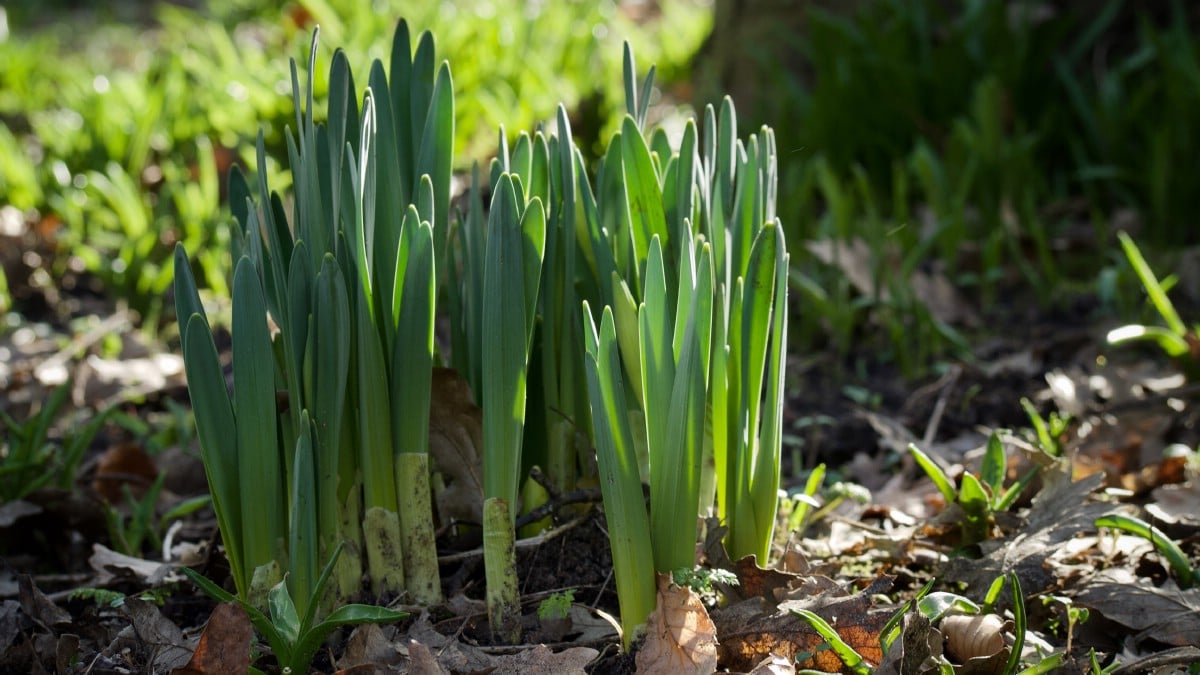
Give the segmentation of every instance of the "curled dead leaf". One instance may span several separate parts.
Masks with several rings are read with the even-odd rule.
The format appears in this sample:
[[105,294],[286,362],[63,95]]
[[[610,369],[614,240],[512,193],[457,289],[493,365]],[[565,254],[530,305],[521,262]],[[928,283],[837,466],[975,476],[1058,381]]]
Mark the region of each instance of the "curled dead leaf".
[[945,637],[947,650],[959,663],[978,657],[989,657],[1001,651],[1005,645],[1004,634],[1004,620],[994,614],[956,615],[948,616],[941,621],[940,628]]
[[248,671],[251,661],[250,648],[254,630],[246,613],[236,602],[218,604],[212,613],[188,664],[173,671],[172,675],[221,675],[227,673],[242,673]]
[[122,443],[113,446],[103,453],[98,460],[92,486],[97,495],[109,503],[115,505],[122,505],[126,503],[123,487],[127,485],[134,499],[141,499],[149,487],[157,478],[158,470],[152,459],[140,445],[131,443]]
[[455,370],[447,368],[434,368],[432,376],[429,436],[429,450],[434,472],[441,473],[446,487],[436,495],[437,516],[442,524],[457,521],[475,523],[482,522],[483,493],[481,452],[482,444],[482,411],[475,403],[469,384]]
[[656,673],[714,673],[717,666],[717,644],[716,629],[698,595],[689,588],[676,586],[671,582],[670,575],[658,574],[657,607],[647,620],[646,638],[636,656],[637,672]]

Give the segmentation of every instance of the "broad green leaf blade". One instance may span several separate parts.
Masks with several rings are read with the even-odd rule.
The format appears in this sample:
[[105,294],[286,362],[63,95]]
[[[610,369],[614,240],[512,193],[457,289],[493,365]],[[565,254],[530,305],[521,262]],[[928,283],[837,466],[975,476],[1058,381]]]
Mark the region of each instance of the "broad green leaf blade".
[[182,243],[177,243],[174,252],[174,290],[176,313],[181,335],[181,341],[186,341],[186,334],[190,318],[194,315],[198,315],[205,320],[205,330],[208,331],[206,316],[186,252]]
[[284,641],[294,644],[298,640],[300,632],[300,618],[284,581],[280,582],[273,586],[268,594],[269,607],[272,621],[279,632]]
[[289,662],[293,673],[306,672],[310,663],[330,633],[339,627],[369,623],[381,624],[395,622],[407,617],[408,613],[377,606],[356,604],[341,606],[318,624],[305,632],[296,644],[292,657]]
[[484,279],[485,283],[482,329],[492,346],[484,352],[482,385],[484,460],[484,497],[504,499],[511,505],[516,503],[525,407],[526,375],[526,315],[521,229],[516,196],[510,174],[501,174],[494,195],[489,217]]
[[771,313],[771,327],[767,359],[764,403],[751,490],[757,527],[758,547],[756,552],[760,559],[767,560],[773,535],[778,505],[777,493],[780,485],[783,426],[787,348],[788,308],[788,258],[780,224],[776,221],[768,227],[776,232],[779,239],[777,250],[776,275]]
[[350,338],[349,332],[350,322],[346,289],[340,268],[332,254],[326,254],[315,282],[312,327],[313,398],[312,417],[317,474],[318,506],[320,537],[327,552],[340,538],[339,509],[328,506],[341,504],[341,491],[348,488],[354,479],[340,475],[342,444],[341,428],[346,396],[349,366]]
[[267,313],[259,279],[249,258],[241,258],[234,273],[233,342],[233,369],[235,388],[235,405],[238,469],[239,475],[254,479],[241,481],[240,493],[243,528],[244,573],[248,579],[257,567],[282,558],[286,528],[285,515],[284,477],[281,473],[276,423],[275,365],[267,321]]
[[[395,144],[398,179],[392,188],[398,196],[397,202],[401,208],[411,202],[415,181],[420,174],[414,175],[415,158],[421,146],[413,129],[412,82],[413,78],[412,47],[407,21],[400,19],[394,32],[390,57],[390,78],[389,85],[393,127],[395,135]],[[421,129],[425,126],[422,120]],[[391,213],[397,214],[398,210]]]
[[397,500],[392,458],[393,450],[391,403],[388,385],[388,371],[377,328],[371,321],[361,286],[354,313],[356,322],[354,333],[356,344],[354,352],[357,390],[357,423],[359,462],[364,488],[364,505],[367,509],[378,507],[394,512]]
[[972,615],[981,613],[981,608],[976,603],[961,595],[945,592],[932,592],[918,600],[917,605],[918,611],[931,621],[936,622],[949,612]]
[[973,544],[987,539],[990,528],[990,513],[988,497],[983,485],[975,475],[970,473],[964,473],[962,479],[958,497],[958,502],[964,512],[966,522],[963,523],[965,544]]
[[450,185],[453,166],[454,144],[454,111],[453,84],[448,63],[443,62],[437,74],[423,131],[416,166],[416,176],[428,175],[432,182],[434,203],[432,223],[436,258],[439,264],[444,264],[449,224]]
[[238,594],[244,596],[249,589],[241,546],[242,518],[240,503],[240,482],[238,470],[236,420],[215,346],[207,323],[201,314],[194,314],[189,318],[184,335],[184,361],[206,475],[213,497],[213,503],[221,532],[226,534],[226,549]]
[[535,197],[526,207],[521,220],[522,270],[523,294],[525,314],[526,355],[528,353],[532,339],[546,243],[546,217],[542,200]]
[[[671,314],[667,306],[665,273],[659,239],[655,237],[650,241],[644,279],[644,300],[638,312],[638,325],[641,385],[644,397],[643,410],[648,421],[657,420],[666,421],[673,387],[676,377],[675,360],[672,351]],[[667,430],[665,423],[647,424],[647,446],[650,452],[651,480],[652,489],[665,481],[667,475],[678,471],[679,467],[659,460],[658,453],[666,446]]]
[[635,640],[636,627],[643,623],[655,606],[656,598],[649,519],[645,508],[632,430],[625,398],[621,364],[617,352],[616,330],[611,308],[604,308],[599,334],[586,301],[582,310],[587,354],[585,365],[601,483],[608,488],[602,491],[613,556],[615,582],[620,603],[625,649]]
[[677,245],[668,234],[662,200],[662,191],[650,157],[649,150],[633,119],[625,117],[620,136],[623,177],[636,259],[639,263],[647,258],[650,240],[657,235],[664,252],[674,251]]
[[301,414],[294,456],[293,465],[289,543],[289,563],[290,571],[287,580],[299,614],[303,615],[308,613],[310,605],[316,602],[315,586],[319,559],[316,472],[310,419],[306,409]]
[[980,481],[989,488],[993,500],[997,499],[1003,493],[1003,484],[1007,468],[1003,445],[998,434],[993,432],[989,437],[981,465],[980,474]]
[[[404,285],[395,296],[399,302],[393,310],[397,320],[397,336],[392,361],[391,389],[396,452],[426,453],[428,449],[428,431],[433,360],[436,287],[433,234],[430,224],[416,220],[416,211],[411,207],[405,218],[401,236],[401,253],[398,257],[396,276]],[[405,268],[400,268],[401,258]]]

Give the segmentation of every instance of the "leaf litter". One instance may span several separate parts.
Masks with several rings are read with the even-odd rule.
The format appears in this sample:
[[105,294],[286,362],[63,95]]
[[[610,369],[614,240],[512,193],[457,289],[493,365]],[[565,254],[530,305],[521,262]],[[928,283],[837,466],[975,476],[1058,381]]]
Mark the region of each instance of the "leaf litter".
[[[828,433],[793,456],[792,479],[819,460],[836,462],[844,479],[871,489],[867,503],[845,500],[820,520],[790,532],[782,521],[772,566],[725,556],[719,523],[708,524],[703,564],[732,572],[740,583],[720,587],[722,603],[711,606],[691,590],[660,584],[660,606],[632,657],[617,654],[616,613],[602,514],[585,500],[555,514],[554,534],[524,541],[521,550],[528,645],[491,645],[481,636],[481,572],[469,533],[478,520],[480,485],[478,411],[462,381],[449,370],[437,375],[431,453],[447,487],[438,503],[449,601],[400,624],[344,629],[326,644],[315,666],[324,672],[498,673],[709,672],[794,673],[798,667],[843,672],[848,668],[798,611],[819,615],[879,673],[923,672],[944,657],[962,672],[991,672],[1013,645],[1012,602],[1002,598],[986,621],[984,653],[968,653],[956,632],[963,621],[931,620],[915,610],[903,613],[890,651],[879,646],[884,627],[928,581],[981,603],[994,580],[1015,571],[1030,619],[1024,641],[1027,657],[1071,648],[1065,663],[1081,671],[1092,648],[1102,663],[1118,660],[1126,672],[1200,661],[1200,590],[1180,588],[1152,543],[1095,528],[1095,518],[1129,507],[1170,534],[1195,562],[1200,541],[1200,499],[1194,456],[1169,450],[1176,444],[1197,445],[1190,387],[1153,363],[1137,358],[1100,366],[1094,341],[1061,355],[1062,335],[981,346],[979,359],[911,391],[881,377],[867,383],[882,396],[870,407],[846,401],[830,408],[827,382],[807,383],[817,372],[801,369],[787,415],[793,425],[804,415],[826,415]],[[215,578],[225,574],[211,509],[203,508],[181,519],[170,550],[151,544],[129,553],[112,549],[103,516],[106,503],[128,517],[123,485],[137,498],[163,472],[170,486],[153,509],[157,516],[197,492],[194,441],[185,435],[161,448],[140,443],[128,426],[186,401],[174,364],[131,336],[115,352],[102,350],[97,330],[64,343],[42,327],[16,343],[8,335],[2,382],[7,412],[22,416],[38,406],[64,374],[73,382],[70,407],[87,415],[115,401],[127,416],[105,424],[90,445],[80,473],[64,488],[44,488],[0,506],[0,538],[5,544],[0,576],[0,661],[9,672],[239,672],[263,649],[239,608],[209,602],[179,578],[180,555]],[[913,441],[937,458],[955,481],[978,468],[980,449],[993,428],[1017,430],[1030,426],[1017,401],[1022,396],[1072,416],[1060,440],[1069,460],[1046,462],[1027,435],[1007,433],[1010,481],[1040,458],[1044,471],[1009,512],[993,514],[992,537],[969,548],[956,547],[958,506],[946,503],[903,451]],[[577,592],[565,625],[547,630],[535,618],[537,601],[567,588]],[[61,416],[50,436],[59,441],[81,417]],[[1064,618],[1067,605],[1090,612],[1088,619],[1069,628]],[[120,379],[124,363],[136,379]],[[151,543],[167,534],[160,522]],[[272,671],[270,656],[255,665]]]

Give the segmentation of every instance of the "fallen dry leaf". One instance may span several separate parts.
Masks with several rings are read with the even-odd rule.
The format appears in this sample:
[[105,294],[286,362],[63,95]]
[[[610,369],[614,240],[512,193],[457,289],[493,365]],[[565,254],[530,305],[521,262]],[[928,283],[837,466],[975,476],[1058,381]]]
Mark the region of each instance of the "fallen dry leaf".
[[253,629],[247,614],[236,602],[218,604],[210,616],[191,658],[186,665],[173,671],[172,675],[218,675],[247,672],[251,662],[250,648],[253,637]]
[[139,444],[129,443],[121,443],[112,446],[99,457],[92,484],[94,492],[105,501],[114,506],[127,507],[127,502],[123,488],[127,485],[134,500],[141,500],[158,475],[158,470],[153,460]]
[[952,558],[942,576],[944,581],[965,584],[968,588],[981,593],[998,577],[1011,571],[1018,573],[1022,589],[1028,596],[1040,593],[1056,586],[1058,582],[1055,570],[1046,563],[1064,543],[1082,533],[1095,531],[1094,520],[1112,509],[1110,505],[1090,500],[1090,495],[1103,484],[1103,475],[1095,474],[1074,482],[1069,482],[1069,477],[1048,470],[1041,473],[1047,481],[1034,499],[1026,517],[1026,524],[1010,536],[982,542],[980,546],[985,554],[980,559]]
[[1109,619],[1139,632],[1132,637],[1134,645],[1149,639],[1175,646],[1200,645],[1200,589],[1181,590],[1170,579],[1161,586],[1155,586],[1149,580],[1138,577],[1127,568],[1113,568],[1099,572],[1070,593],[1077,604],[1097,612]]
[[420,646],[416,647],[416,654],[411,641],[408,649],[411,662],[418,665],[410,665],[410,672],[427,672],[431,673],[452,672],[488,672],[492,666],[491,658],[477,647],[462,642],[438,633],[431,624],[427,613],[423,612],[408,630],[410,640],[424,646],[430,653],[430,657],[440,670],[413,670],[414,667],[421,667],[423,657]]
[[[901,263],[899,253],[894,247],[881,251],[882,259],[864,239],[854,238],[848,241],[830,240],[812,240],[805,246],[818,260],[841,271],[856,291],[864,296],[885,303],[891,300],[892,286],[878,283],[879,278],[895,278],[900,272]],[[915,269],[906,281],[913,298],[926,306],[932,316],[944,323],[952,325],[978,326],[980,322],[978,314],[949,279],[935,270]]]
[[902,617],[900,635],[895,640],[879,665],[874,671],[874,675],[899,675],[903,673],[919,673],[935,671],[934,661],[943,654],[943,637],[926,616],[914,607]]
[[494,670],[492,675],[584,675],[586,666],[598,657],[599,651],[584,647],[572,647],[559,652],[554,652],[544,645],[539,644],[531,649],[525,649],[515,654],[501,655],[493,657]]
[[657,606],[648,619],[646,638],[636,656],[637,670],[646,673],[714,673],[717,666],[717,637],[716,628],[698,595],[689,588],[674,586],[668,574],[658,574]]
[[348,671],[362,668],[366,666],[373,666],[382,669],[388,666],[397,665],[403,662],[403,656],[393,641],[389,639],[385,629],[378,624],[369,623],[356,626],[348,638],[343,655],[336,663],[340,671]]
[[194,643],[185,638],[180,628],[162,614],[158,607],[151,602],[141,600],[135,597],[127,597],[122,607],[123,612],[132,623],[135,633],[144,649],[150,654],[150,662],[153,672],[172,671],[187,664],[194,653]]
[[434,657],[429,647],[415,640],[410,640],[408,645],[409,663],[409,672],[413,675],[445,675],[449,672],[443,668]]
[[443,525],[453,521],[481,523],[483,498],[481,453],[482,443],[482,410],[475,404],[469,384],[455,370],[447,368],[434,368],[432,380],[429,435],[430,445],[429,450],[434,471],[441,473],[446,480],[446,487],[436,497],[439,520]]
[[750,671],[748,675],[795,675],[796,669],[791,660],[785,657],[772,654],[760,662]]
[[1200,525],[1200,480],[1176,485],[1165,485],[1154,490],[1151,496],[1153,501],[1145,506],[1146,511],[1155,518],[1171,524],[1179,523],[1194,526]]
[[18,595],[21,607],[24,613],[37,624],[47,630],[64,627],[70,624],[72,620],[68,612],[59,607],[38,589],[29,575],[22,574],[18,578]]
[[883,657],[879,643],[880,632],[895,610],[890,607],[872,608],[871,597],[887,590],[892,584],[891,577],[880,577],[868,588],[852,596],[840,588],[825,589],[823,581],[811,583],[810,588],[823,589],[806,597],[784,601],[773,609],[763,598],[754,598],[714,611],[713,618],[721,640],[718,650],[722,667],[735,671],[748,671],[772,654],[794,659],[797,667],[831,671],[840,671],[844,664],[831,650],[821,648],[825,641],[804,619],[792,610],[806,609],[819,615],[835,629],[842,639],[873,664],[878,664]]
[[118,578],[132,578],[140,582],[154,586],[177,575],[174,565],[151,561],[119,553],[97,543],[93,545],[93,553],[88,560],[89,566],[99,574],[98,585],[105,585]]

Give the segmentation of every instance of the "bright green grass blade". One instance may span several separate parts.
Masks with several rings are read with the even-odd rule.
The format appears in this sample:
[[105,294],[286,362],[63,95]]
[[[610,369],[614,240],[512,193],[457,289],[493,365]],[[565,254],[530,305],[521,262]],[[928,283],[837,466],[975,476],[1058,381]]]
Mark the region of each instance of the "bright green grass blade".
[[842,639],[839,633],[820,616],[806,609],[793,609],[792,612],[802,618],[824,639],[850,672],[860,675],[869,675],[872,671],[871,667],[856,650]]
[[1181,336],[1187,334],[1187,328],[1167,296],[1162,286],[1130,236],[1122,231],[1118,233],[1118,238],[1127,257],[1135,271],[1153,305],[1167,324],[1168,328],[1174,333]]
[[585,365],[601,481],[606,488],[602,493],[613,556],[615,582],[620,603],[624,645],[627,650],[636,637],[636,627],[643,623],[656,605],[653,558],[649,520],[646,512],[622,374],[617,348],[616,331],[612,311],[605,307],[598,334],[588,304],[584,301],[583,310],[587,357]]
[[1000,512],[1008,510],[1015,503],[1017,499],[1032,482],[1040,472],[1040,467],[1034,466],[1025,473],[1014,483],[994,498],[992,507],[994,511]]
[[1170,568],[1176,577],[1181,589],[1190,589],[1194,583],[1195,572],[1188,557],[1178,545],[1160,529],[1138,518],[1121,514],[1110,514],[1097,519],[1094,523],[1096,527],[1109,527],[1136,535],[1152,543],[1161,556],[1167,559]]
[[1011,673],[1016,671],[1021,661],[1027,626],[1027,617],[1022,589],[1016,571],[1008,574],[1013,605],[1012,610],[1014,618],[1014,642],[1010,648],[1010,655],[1002,672]]
[[922,451],[914,444],[909,443],[908,449],[919,465],[931,479],[947,503],[953,503],[957,498],[957,494],[951,481],[939,465],[928,455]]
[[205,471],[213,498],[213,504],[221,531],[225,536],[226,551],[239,596],[246,597],[249,582],[242,551],[242,521],[237,450],[237,424],[214,343],[207,323],[202,314],[193,314],[188,318],[183,341],[185,366],[189,391],[192,401]]
[[254,479],[242,481],[240,491],[245,574],[249,577],[257,567],[282,558],[285,533],[285,514],[284,477],[280,472],[279,452],[277,444],[274,358],[267,323],[267,314],[259,279],[249,258],[242,258],[237,264],[233,282],[234,301],[232,325],[233,337],[233,371],[235,386],[235,417],[241,422],[236,425],[238,475]]

